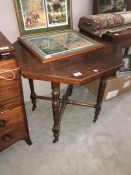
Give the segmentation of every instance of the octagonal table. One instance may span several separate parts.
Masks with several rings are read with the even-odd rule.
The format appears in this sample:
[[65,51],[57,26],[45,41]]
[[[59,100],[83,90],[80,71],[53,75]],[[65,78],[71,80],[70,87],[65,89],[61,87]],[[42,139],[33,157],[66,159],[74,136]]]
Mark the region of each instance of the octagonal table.
[[[72,56],[68,58],[45,64],[40,63],[31,52],[24,47],[17,41],[14,45],[16,50],[16,56],[19,60],[19,63],[23,77],[28,79],[31,91],[31,98],[33,106],[32,110],[35,110],[36,106],[36,98],[47,100],[51,100],[52,104],[54,123],[52,131],[54,135],[54,143],[58,141],[59,137],[60,128],[60,124],[65,107],[68,104],[72,104],[95,108],[94,123],[97,119],[101,109],[101,105],[106,85],[106,79],[116,74],[116,72],[120,69],[122,62],[122,56],[121,49],[117,46],[112,44],[104,43],[105,47],[97,50]],[[100,82],[98,94],[96,104],[88,104],[77,101],[72,100],[67,97],[72,95],[73,85],[78,85],[78,86],[86,84],[90,82],[100,78]],[[52,93],[52,97],[39,96],[35,92],[33,80],[38,80],[47,81],[51,82]],[[60,98],[60,83],[68,84],[68,87],[64,96]]]

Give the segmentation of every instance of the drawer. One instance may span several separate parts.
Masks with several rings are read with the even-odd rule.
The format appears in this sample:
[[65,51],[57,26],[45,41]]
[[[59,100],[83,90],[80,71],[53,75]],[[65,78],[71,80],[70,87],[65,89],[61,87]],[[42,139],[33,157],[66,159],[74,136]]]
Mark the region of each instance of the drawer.
[[[18,70],[16,71],[14,71],[15,76],[16,76],[14,80],[4,80],[0,78],[0,111],[2,111],[12,109],[22,104],[21,100],[22,102],[21,92],[22,94],[21,89],[21,81],[20,76]],[[4,76],[4,75],[0,73],[0,76]],[[7,78],[9,76],[8,74]]]
[[23,140],[27,138],[27,136],[24,125],[20,125],[22,126],[18,126],[20,127],[9,132],[4,133],[6,134],[0,135],[0,151],[1,151],[9,146],[14,143],[18,141],[19,140]]
[[11,84],[11,82],[6,86],[2,86],[4,85],[0,84],[0,111],[2,111],[12,109],[16,107],[21,105],[22,103],[21,92],[22,94],[21,89],[19,82],[20,81],[13,81],[15,82]]
[[11,86],[13,84],[19,79],[20,75],[20,70],[17,64],[16,60],[9,60],[7,61],[1,61],[0,64],[0,85],[3,89],[4,86]]
[[5,86],[9,86],[13,84],[18,80],[19,80],[20,76],[20,69],[19,68],[15,68],[7,70],[9,69],[7,68],[8,69],[4,69],[0,67],[0,84],[4,87]]
[[0,135],[2,135],[2,134],[18,127],[18,125],[25,123],[24,119],[24,115],[22,107],[21,106],[16,108],[15,108],[12,110],[2,113],[0,113]]
[[18,67],[18,63],[16,59],[9,59],[5,60],[1,60],[0,63],[0,69],[13,69]]

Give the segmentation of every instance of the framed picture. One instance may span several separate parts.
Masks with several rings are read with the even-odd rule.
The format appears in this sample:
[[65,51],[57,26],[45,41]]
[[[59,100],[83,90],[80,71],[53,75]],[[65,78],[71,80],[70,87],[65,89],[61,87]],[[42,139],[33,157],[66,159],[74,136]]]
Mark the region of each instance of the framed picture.
[[71,16],[71,1],[69,0],[14,0],[18,22],[20,30],[21,36],[26,35],[40,33],[48,31],[52,31],[60,29],[67,29],[72,27]]
[[79,33],[75,31],[71,30],[65,31],[64,29],[64,31],[46,34],[34,35],[26,37],[20,37],[19,40],[27,49],[31,51],[38,60],[42,63],[46,63],[52,61],[58,60],[59,59],[63,59],[67,57],[70,58],[70,56],[77,55],[75,54],[83,53],[100,48],[104,47],[104,45],[103,44],[98,42]]
[[93,0],[93,14],[99,14],[106,13],[119,12],[129,10],[131,10],[131,2],[130,2],[131,0]]

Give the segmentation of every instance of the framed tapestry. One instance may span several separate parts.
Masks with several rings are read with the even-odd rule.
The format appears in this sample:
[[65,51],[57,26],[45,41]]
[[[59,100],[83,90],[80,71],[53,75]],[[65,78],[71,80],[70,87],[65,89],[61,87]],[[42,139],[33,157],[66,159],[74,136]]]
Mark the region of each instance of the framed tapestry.
[[129,10],[131,10],[131,0],[93,0],[93,14],[101,14],[106,13],[119,12]]

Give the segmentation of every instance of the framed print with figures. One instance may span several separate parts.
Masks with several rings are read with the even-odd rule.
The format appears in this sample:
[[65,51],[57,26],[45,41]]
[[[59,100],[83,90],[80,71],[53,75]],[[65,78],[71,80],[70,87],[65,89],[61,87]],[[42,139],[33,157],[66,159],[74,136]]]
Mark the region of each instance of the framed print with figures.
[[21,35],[18,39],[20,43],[30,51],[41,63],[45,63],[65,58],[69,58],[74,55],[81,53],[88,52],[105,46],[103,44],[80,34],[72,29],[71,0],[14,0],[18,22],[20,30]]
[[17,17],[21,35],[26,35],[39,33],[49,31],[47,32],[52,31],[60,29],[66,29],[71,28],[71,5],[70,0],[14,0],[16,11]]

